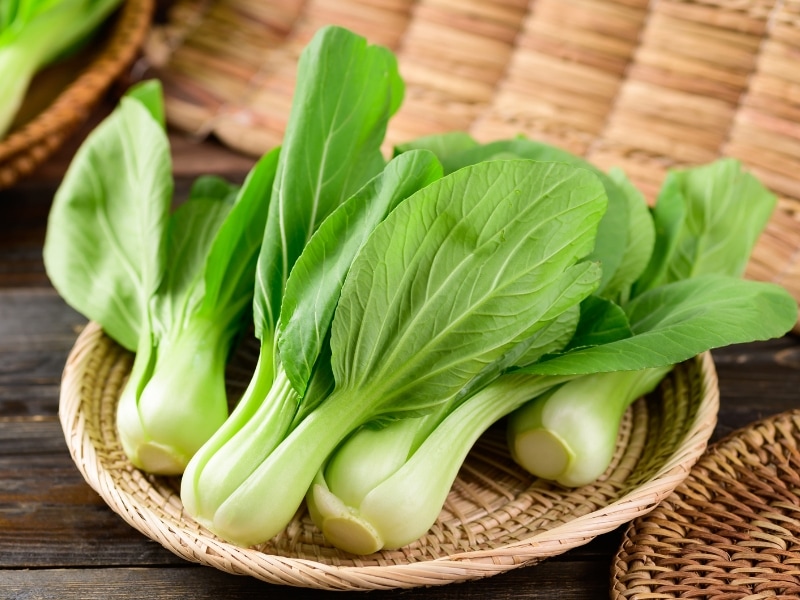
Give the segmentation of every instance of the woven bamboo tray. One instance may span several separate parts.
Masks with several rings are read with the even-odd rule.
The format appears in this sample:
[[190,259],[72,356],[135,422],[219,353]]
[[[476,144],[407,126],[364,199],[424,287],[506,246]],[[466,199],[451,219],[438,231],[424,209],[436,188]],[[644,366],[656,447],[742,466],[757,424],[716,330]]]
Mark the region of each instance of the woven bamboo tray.
[[[123,520],[182,558],[232,573],[247,575],[276,584],[333,590],[369,590],[438,585],[490,576],[561,554],[652,510],[681,483],[704,450],[716,423],[719,397],[716,373],[709,353],[678,366],[656,393],[635,403],[626,416],[613,463],[597,483],[571,491],[539,481],[516,469],[507,453],[501,430],[488,430],[470,454],[434,527],[420,540],[397,551],[385,551],[366,556],[349,555],[327,545],[302,509],[284,532],[262,546],[245,549],[222,542],[181,512],[178,478],[150,477],[133,468],[124,455],[117,437],[114,420],[116,400],[132,364],[132,355],[109,339],[96,324],[90,323],[79,337],[67,361],[62,384],[60,418],[69,450],[84,478]],[[229,374],[232,392],[243,389],[255,361],[257,348],[244,348],[234,359]]]
[[628,529],[614,563],[612,598],[619,600],[687,598],[725,600],[795,599],[800,597],[800,410],[793,410],[753,424],[716,443],[694,467],[688,479],[652,513],[634,521]]
[[583,156],[601,168],[621,166],[652,201],[667,168],[708,162],[720,156],[737,157],[780,197],[781,205],[756,249],[747,274],[751,278],[781,283],[800,300],[800,0],[271,0],[176,0],[166,22],[155,28],[144,50],[155,73],[164,79],[170,123],[197,136],[214,135],[233,148],[256,155],[280,143],[289,111],[297,56],[317,28],[328,23],[345,26],[395,50],[407,88],[406,101],[387,132],[389,144],[440,131],[465,130],[484,141],[522,134],[552,143]]
[[34,79],[20,115],[9,133],[0,140],[0,190],[10,187],[20,179],[30,174],[59,148],[63,143],[90,115],[92,110],[112,84],[134,60],[144,41],[150,26],[154,7],[154,0],[126,0],[96,41],[88,48],[72,59],[53,66]]

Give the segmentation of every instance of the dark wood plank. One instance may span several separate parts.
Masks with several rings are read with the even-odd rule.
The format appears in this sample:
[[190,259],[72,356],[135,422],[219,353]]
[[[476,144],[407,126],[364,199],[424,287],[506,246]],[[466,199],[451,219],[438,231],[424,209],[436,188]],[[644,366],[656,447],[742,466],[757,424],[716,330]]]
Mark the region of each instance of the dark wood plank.
[[51,287],[4,289],[0,295],[0,418],[50,416],[57,414],[59,389],[63,369],[69,352],[86,319],[67,306]]
[[717,428],[712,439],[716,440],[757,421],[785,411],[800,407],[798,392],[800,388],[800,341],[792,334],[780,339],[728,347],[713,352],[720,388],[720,411]]
[[[261,600],[266,597],[273,599],[318,600],[331,598],[331,593],[320,590],[270,585],[252,578],[236,576],[203,567],[188,566],[184,568],[5,571],[0,574],[0,597],[10,600],[103,600],[151,600],[155,598],[162,600],[220,600]],[[566,563],[548,561],[529,567],[523,567],[481,580],[428,588],[415,588],[407,590],[372,591],[365,596],[363,592],[337,592],[335,598],[379,598],[383,600],[420,600],[426,598],[449,600],[472,598],[500,600],[596,600],[608,597],[609,568],[605,561],[577,561]]]
[[42,249],[45,233],[46,221],[52,197],[52,193],[35,193],[20,191],[0,191],[0,289],[12,287],[46,287],[48,283],[42,260]]
[[0,568],[93,567],[114,565],[135,566],[182,564],[182,560],[133,529],[111,510],[83,479],[69,455],[59,422],[54,418],[40,418],[33,420],[0,420]]

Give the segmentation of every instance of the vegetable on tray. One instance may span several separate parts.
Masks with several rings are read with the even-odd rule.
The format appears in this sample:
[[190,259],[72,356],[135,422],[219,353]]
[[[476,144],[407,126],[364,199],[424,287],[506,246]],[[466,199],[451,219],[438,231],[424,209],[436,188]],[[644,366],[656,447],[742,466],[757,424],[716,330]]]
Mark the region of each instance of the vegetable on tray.
[[[399,145],[390,158],[382,152],[386,127],[402,102],[403,84],[393,54],[340,27],[320,29],[300,57],[296,89],[283,144],[260,159],[240,186],[209,175],[196,180],[186,200],[174,198],[160,86],[154,81],[134,86],[82,145],[54,199],[45,244],[45,265],[52,282],[64,299],[136,356],[116,413],[122,447],[135,467],[157,474],[180,474],[184,512],[227,541],[244,546],[262,544],[281,532],[304,505],[330,544],[359,555],[410,544],[431,528],[472,445],[489,428],[505,419],[511,460],[536,475],[570,487],[592,483],[608,468],[623,414],[631,402],[654,389],[674,365],[715,347],[782,336],[797,322],[797,302],[780,286],[741,278],[753,247],[775,206],[775,198],[733,159],[670,173],[653,209],[619,169],[607,174],[565,151],[523,137],[482,144],[461,131],[432,136]],[[258,360],[242,398],[227,398],[224,367],[240,339],[254,335],[259,345]]]
[[0,78],[3,88],[0,98],[0,140],[6,134],[19,110],[33,78],[38,71],[72,51],[92,36],[106,19],[120,4],[122,0],[0,0]]

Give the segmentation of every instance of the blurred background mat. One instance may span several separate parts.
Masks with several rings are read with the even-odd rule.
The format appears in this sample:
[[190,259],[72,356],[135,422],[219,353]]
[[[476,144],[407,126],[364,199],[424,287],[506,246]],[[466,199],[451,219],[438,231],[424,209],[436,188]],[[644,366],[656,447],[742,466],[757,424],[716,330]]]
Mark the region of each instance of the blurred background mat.
[[601,168],[622,167],[652,202],[667,169],[709,162],[720,156],[736,157],[780,197],[780,207],[756,249],[747,276],[779,283],[800,298],[800,0],[270,0],[175,0],[144,46],[151,72],[164,80],[169,120],[174,127],[201,137],[213,135],[230,147],[256,157],[280,142],[288,116],[298,55],[319,26],[340,24],[394,50],[407,86],[404,105],[391,123],[386,141],[391,144],[436,132],[464,130],[483,142],[521,134],[559,146],[583,156]]

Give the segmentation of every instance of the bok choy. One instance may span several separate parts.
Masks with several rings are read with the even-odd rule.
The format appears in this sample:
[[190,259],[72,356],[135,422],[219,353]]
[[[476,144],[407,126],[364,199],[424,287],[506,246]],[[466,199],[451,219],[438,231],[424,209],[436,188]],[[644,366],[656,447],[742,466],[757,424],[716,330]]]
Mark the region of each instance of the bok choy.
[[3,83],[3,91],[0,95],[0,139],[6,134],[19,110],[34,75],[45,66],[62,56],[95,32],[122,0],[3,0],[0,4],[0,79]]
[[[685,305],[689,296],[694,296],[694,311],[714,311],[722,293],[745,294],[734,289],[726,292],[727,279],[720,280],[719,290],[708,289],[708,276],[741,277],[759,236],[776,206],[776,198],[753,176],[742,171],[740,163],[731,159],[724,159],[708,165],[672,171],[668,174],[652,212],[655,235],[650,259],[624,296],[616,298],[618,305],[597,303],[601,310],[591,314],[596,323],[621,307],[629,318],[635,315],[645,320],[657,318],[660,306]],[[589,484],[604,472],[613,455],[618,428],[625,410],[636,399],[653,390],[666,373],[666,365],[655,369],[599,373],[567,383],[549,395],[538,398],[511,415],[508,424],[509,445],[513,458],[532,474],[553,479],[565,485],[576,486]],[[740,302],[742,313],[739,319],[722,309],[710,313],[708,329],[693,331],[697,338],[734,333],[746,319],[765,322],[783,313],[790,329],[792,314],[796,320],[796,309],[785,300],[786,308],[770,310],[766,305],[760,313]],[[614,175],[621,188],[640,203],[640,195],[620,172]],[[555,457],[565,457],[562,470],[554,468]],[[660,341],[658,350],[664,353],[668,351],[667,338]],[[631,322],[632,333],[641,333],[640,322]],[[644,358],[646,350],[641,348],[638,355]],[[703,306],[697,302],[707,298]],[[569,417],[581,414],[579,419]]]
[[[592,256],[614,266],[594,295],[582,302],[580,322],[568,324],[561,337],[537,354],[529,352],[496,363],[493,370],[501,375],[486,385],[470,384],[445,407],[428,415],[360,428],[335,450],[317,475],[307,498],[311,516],[332,544],[356,554],[402,546],[423,535],[437,517],[461,463],[477,437],[500,418],[515,411],[509,419],[509,440],[513,457],[536,475],[572,486],[589,484],[603,474],[612,459],[621,418],[630,402],[653,389],[674,364],[713,347],[782,335],[794,324],[797,314],[796,302],[778,286],[738,280],[757,235],[774,206],[774,200],[748,176],[744,182],[735,164],[725,161],[697,170],[708,185],[695,184],[695,189],[747,190],[748,202],[733,200],[732,211],[753,214],[747,221],[727,213],[727,225],[740,234],[726,237],[726,242],[737,247],[715,253],[715,263],[702,268],[706,248],[719,249],[720,245],[705,229],[723,233],[726,229],[694,224],[692,242],[697,272],[706,274],[687,282],[688,274],[634,295],[637,279],[647,272],[652,249],[662,245],[663,218],[653,223],[643,198],[618,171],[603,182],[626,201],[610,205],[608,210],[620,210],[628,222],[625,249],[608,249],[600,232]],[[465,148],[461,136],[459,153],[498,160],[499,148],[551,156],[563,153],[523,139]],[[687,213],[714,214],[698,205],[721,199],[697,192],[686,195]],[[447,144],[432,137],[411,146],[442,150]],[[439,155],[446,168],[462,168],[452,155]],[[675,188],[671,180],[685,175],[671,174],[665,189]],[[612,262],[601,259],[609,253],[620,253]],[[567,162],[579,164],[579,159],[571,156]],[[620,222],[612,216],[605,223]]]
[[241,187],[210,176],[197,179],[186,202],[172,212],[173,186],[169,145],[164,126],[160,85],[152,80],[132,89],[80,147],[56,195],[50,212],[44,250],[45,267],[54,286],[71,306],[97,323],[125,348],[136,352],[132,371],[124,387],[117,411],[117,423],[122,446],[134,465],[152,473],[179,474],[193,454],[228,417],[228,402],[225,386],[225,368],[229,352],[249,319],[254,287],[256,259],[261,242],[278,151],[266,155],[254,167]]
[[[331,277],[334,288],[328,299],[304,295],[301,266],[294,266],[312,239],[322,240],[307,252],[338,253],[345,258],[359,247],[340,248],[329,243],[337,232],[314,234],[332,213],[346,225],[352,222],[354,229],[369,232],[370,225],[404,196],[438,175],[414,160],[397,161],[387,166],[381,150],[388,120],[399,107],[404,92],[394,56],[384,47],[367,44],[365,39],[337,26],[320,29],[301,55],[298,65],[297,86],[284,139],[258,263],[253,311],[256,337],[261,341],[258,362],[250,383],[229,419],[189,465],[183,479],[181,495],[188,512],[205,523],[217,505],[236,489],[291,428],[301,404],[309,406],[328,393],[326,364],[316,369],[317,355],[326,349],[326,325],[308,332],[307,338],[296,341],[286,334],[298,321],[289,316],[311,300],[320,301],[309,309],[312,315],[330,318],[337,296],[338,272],[312,273],[316,258],[305,261],[309,277]],[[286,291],[292,278],[300,280],[299,292]]]
[[[593,174],[567,165],[520,160],[478,164],[434,181],[399,204],[372,232],[355,257],[345,279],[331,327],[331,365],[335,383],[332,393],[296,424],[292,430],[212,512],[202,515],[210,528],[225,539],[247,545],[266,541],[285,527],[300,506],[309,486],[330,453],[348,434],[368,421],[422,414],[456,394],[485,368],[589,295],[598,285],[600,274],[596,263],[580,260],[591,251],[597,226],[606,206],[605,192]],[[240,465],[217,463],[217,476]]]
[[[80,148],[54,200],[45,245],[45,265],[61,296],[136,356],[116,412],[120,439],[133,464],[152,473],[180,474],[184,512],[228,541],[243,545],[262,544],[285,528],[306,500],[311,517],[332,544],[356,554],[403,546],[431,527],[471,446],[489,426],[508,416],[511,455],[532,472],[568,485],[582,485],[602,475],[616,440],[619,420],[631,401],[652,389],[673,365],[712,348],[782,335],[796,323],[797,302],[779,286],[741,279],[742,271],[775,200],[733,160],[670,174],[653,210],[619,170],[607,174],[563,150],[522,138],[482,144],[459,132],[404,143],[388,161],[381,152],[388,123],[400,106],[404,89],[393,54],[340,27],[320,29],[300,56],[295,93],[283,144],[260,159],[240,186],[210,176],[199,178],[176,209],[160,88],[154,81],[133,88]],[[224,371],[232,347],[252,330],[260,347],[247,389],[228,415]]]

